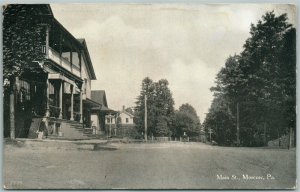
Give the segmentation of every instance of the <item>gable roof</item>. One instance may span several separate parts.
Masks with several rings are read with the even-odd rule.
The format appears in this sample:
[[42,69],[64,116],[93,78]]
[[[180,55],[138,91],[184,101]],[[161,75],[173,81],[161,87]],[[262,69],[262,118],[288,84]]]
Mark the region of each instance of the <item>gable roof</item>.
[[126,111],[120,111],[119,114],[123,113],[131,117],[134,117],[134,115]]
[[105,91],[103,90],[92,90],[91,93],[91,99],[100,104],[103,106],[108,107],[106,97]]

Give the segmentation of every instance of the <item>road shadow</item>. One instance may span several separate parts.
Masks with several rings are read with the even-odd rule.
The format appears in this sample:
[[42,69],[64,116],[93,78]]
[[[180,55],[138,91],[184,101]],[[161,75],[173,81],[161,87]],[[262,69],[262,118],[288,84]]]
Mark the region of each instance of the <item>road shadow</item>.
[[92,151],[113,151],[118,150],[118,148],[113,146],[100,144],[94,144],[94,147]]

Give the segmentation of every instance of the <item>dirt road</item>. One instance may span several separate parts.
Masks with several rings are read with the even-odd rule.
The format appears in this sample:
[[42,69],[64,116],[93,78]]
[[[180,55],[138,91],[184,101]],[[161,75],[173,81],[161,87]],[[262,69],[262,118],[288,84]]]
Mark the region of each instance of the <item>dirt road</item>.
[[237,148],[210,146],[204,144],[194,143],[162,143],[158,144],[113,144],[95,148],[95,150],[88,149],[72,149],[52,148],[48,149],[23,147],[5,146],[4,153],[3,182],[6,188],[39,189],[121,189],[159,189],[163,188],[172,189],[218,189],[222,188],[231,189],[249,189],[254,188],[258,189],[267,188],[273,189],[292,188],[295,186],[296,176],[296,155],[295,150],[246,148]]

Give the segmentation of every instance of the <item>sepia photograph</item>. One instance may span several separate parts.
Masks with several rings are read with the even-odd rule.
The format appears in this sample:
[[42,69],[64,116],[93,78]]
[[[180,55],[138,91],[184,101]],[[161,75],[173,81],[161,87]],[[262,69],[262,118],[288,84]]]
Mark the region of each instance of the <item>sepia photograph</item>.
[[257,190],[296,189],[296,41],[297,10],[295,4],[255,3],[162,3],[98,3],[2,4],[2,32],[3,118],[2,189],[64,189],[123,190],[146,189],[214,190],[224,189],[235,190],[246,189]]

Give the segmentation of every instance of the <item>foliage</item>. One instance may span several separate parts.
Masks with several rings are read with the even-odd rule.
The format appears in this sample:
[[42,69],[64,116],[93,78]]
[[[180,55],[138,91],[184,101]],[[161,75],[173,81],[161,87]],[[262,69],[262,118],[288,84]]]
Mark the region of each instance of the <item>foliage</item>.
[[3,24],[3,80],[5,80],[4,85],[9,85],[10,81],[17,76],[21,76],[28,72],[38,74],[42,72],[41,68],[38,63],[32,61],[43,61],[45,58],[42,49],[45,44],[46,39],[45,34],[45,26],[41,25],[41,17],[38,16],[39,9],[37,9],[33,6],[29,5],[22,5],[15,4],[11,5],[7,5],[4,10],[3,15],[4,15]]
[[[203,123],[203,125],[205,129],[206,137],[210,139],[216,141],[218,144],[223,145],[230,145],[235,142],[236,136],[236,128],[235,119],[230,110],[224,97],[218,96],[219,97],[215,97],[213,101],[210,109]],[[210,134],[210,128],[212,132],[211,136]]]
[[[4,104],[4,108],[6,115],[4,117],[4,123],[5,127],[4,136],[8,136],[9,132],[11,136],[15,135],[18,137],[26,135],[28,130],[27,131],[23,129],[19,130],[19,128],[28,128],[31,122],[31,112],[34,107],[31,102],[21,103],[18,100],[22,92],[17,81],[18,77],[22,79],[30,80],[36,84],[43,84],[46,77],[46,74],[40,65],[45,59],[45,54],[43,50],[45,51],[46,37],[46,19],[44,18],[49,17],[44,15],[45,7],[47,10],[47,5],[29,4],[12,4],[3,6],[3,66]],[[44,106],[39,106],[39,110],[43,110]],[[10,111],[11,108],[15,108],[15,112]],[[14,101],[9,98],[14,95]],[[41,90],[40,92],[41,96],[43,93]],[[15,121],[15,119],[20,119],[19,121]]]
[[167,137],[171,135],[170,128],[168,126],[168,118],[164,116],[160,117],[158,117],[156,126],[154,132],[156,136]]
[[201,126],[199,117],[197,115],[196,110],[189,104],[187,103],[180,106],[178,111],[175,112],[174,125],[172,130],[173,134],[173,136],[178,137],[182,136],[185,131],[188,136],[197,136],[199,135]]
[[134,114],[133,110],[130,106],[129,108],[127,108],[124,110],[130,114]]
[[172,97],[172,94],[168,86],[169,85],[168,80],[162,79],[157,82],[153,82],[150,78],[146,77],[142,82],[142,88],[140,94],[137,99],[135,110],[135,118],[134,120],[136,125],[139,132],[144,132],[145,106],[145,94],[147,97],[147,119],[148,135],[161,136],[165,136],[170,134],[170,128],[172,125],[172,120],[174,113],[174,101]]
[[[250,31],[250,38],[247,39],[244,45],[244,50],[238,55],[230,56],[227,60],[224,66],[217,75],[216,80],[216,86],[211,88],[214,93],[215,98],[204,124],[207,131],[211,127],[214,131],[213,137],[220,142],[225,143],[218,135],[223,135],[232,144],[235,136],[236,128],[237,105],[239,104],[240,128],[240,133],[241,143],[246,146],[253,146],[261,144],[261,141],[255,142],[258,138],[263,138],[270,140],[286,133],[289,128],[296,128],[295,120],[296,116],[295,108],[296,104],[296,30],[287,21],[287,14],[277,16],[272,12],[267,12],[256,25],[252,24]],[[213,126],[221,122],[225,123],[227,126]],[[222,103],[224,104],[216,108],[217,103]]]

